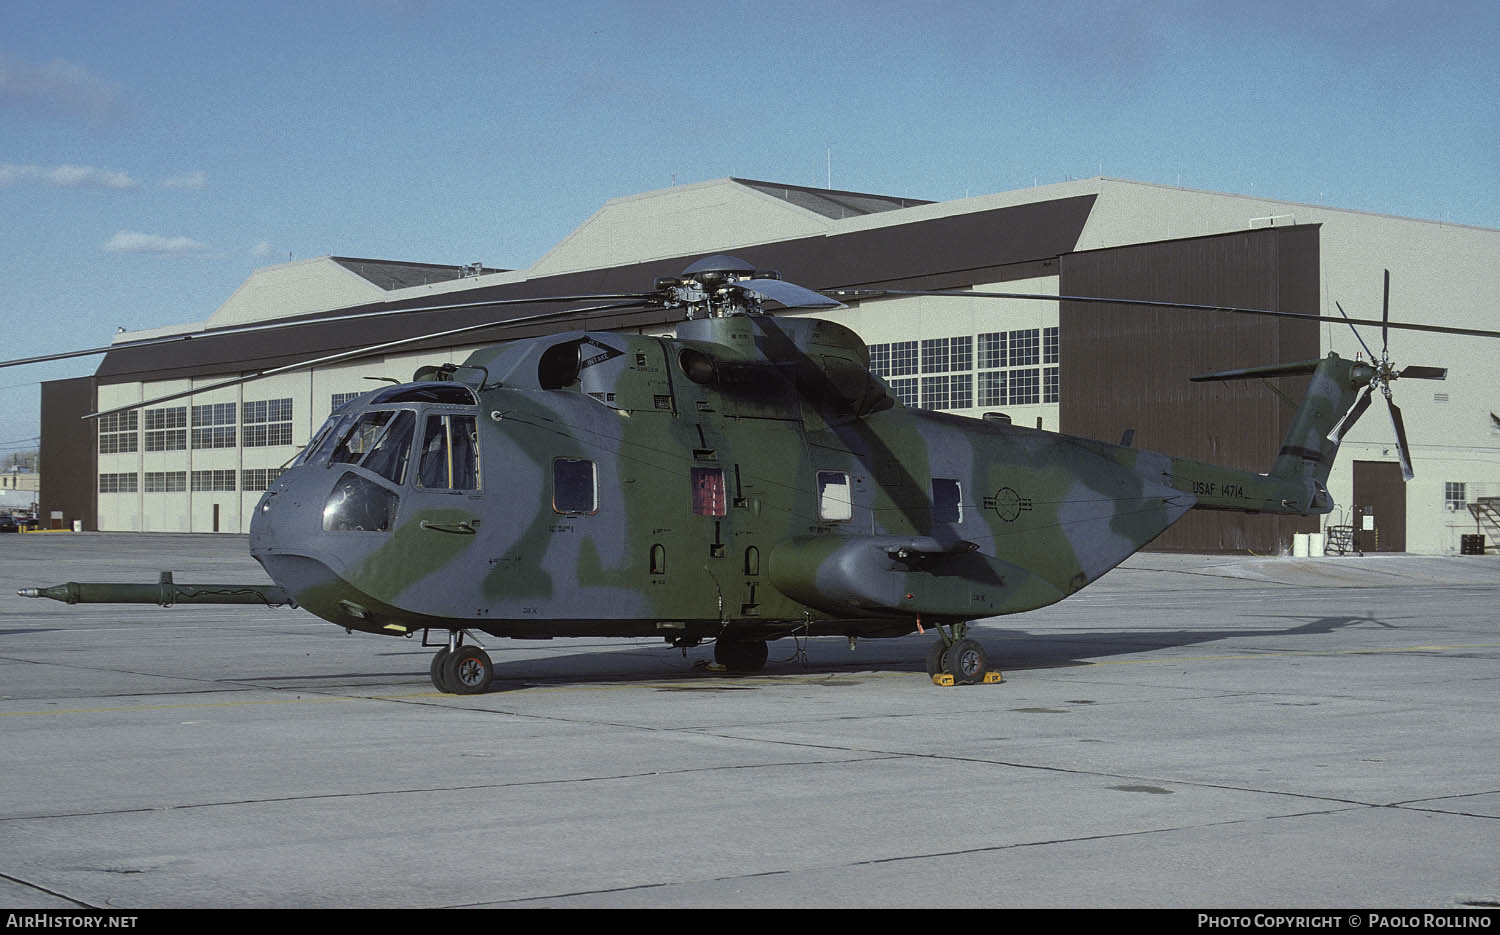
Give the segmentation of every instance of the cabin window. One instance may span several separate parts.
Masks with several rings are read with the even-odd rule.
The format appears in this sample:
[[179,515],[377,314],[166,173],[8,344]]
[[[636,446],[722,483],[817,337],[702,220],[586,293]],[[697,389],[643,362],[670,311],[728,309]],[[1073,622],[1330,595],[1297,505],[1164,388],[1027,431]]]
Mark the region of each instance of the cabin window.
[[693,506],[693,512],[698,515],[711,516],[726,516],[726,502],[723,469],[715,468],[693,467],[691,471]]
[[954,524],[962,521],[961,485],[958,480],[953,479],[933,478],[931,483],[932,489],[932,523]]
[[848,473],[831,471],[820,471],[817,475],[819,513],[820,519],[832,521],[842,521],[851,519],[853,514],[850,480]]
[[593,460],[582,459],[556,458],[553,463],[554,484],[553,509],[560,514],[592,514],[598,511],[597,471]]
[[418,470],[418,486],[431,489],[476,490],[479,486],[478,448],[474,417],[470,415],[428,415],[423,437],[421,458]]

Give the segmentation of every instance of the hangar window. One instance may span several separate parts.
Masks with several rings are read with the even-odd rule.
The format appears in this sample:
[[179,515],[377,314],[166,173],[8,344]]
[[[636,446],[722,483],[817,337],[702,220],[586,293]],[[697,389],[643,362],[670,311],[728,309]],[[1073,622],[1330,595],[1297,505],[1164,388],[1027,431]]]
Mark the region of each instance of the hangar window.
[[187,492],[187,471],[177,471],[175,472],[146,472],[144,476],[144,493],[162,493]]
[[819,513],[820,519],[834,521],[844,521],[852,518],[852,495],[849,475],[843,472],[829,471],[819,471],[817,475]]
[[138,493],[138,475],[133,472],[128,473],[105,473],[99,475],[99,493]]
[[187,406],[144,410],[145,430],[145,450],[149,452],[183,450],[187,448]]
[[981,372],[977,374],[978,390],[978,405],[982,407],[1004,405],[1008,404],[1007,387],[1007,371],[993,371]]
[[917,373],[918,357],[918,341],[905,341],[890,344],[890,353],[889,376],[909,376]]
[[598,509],[597,478],[595,463],[587,459],[555,458],[553,464],[554,483],[553,504],[554,512],[561,514],[595,514]]
[[950,409],[949,377],[945,376],[921,377],[921,408],[933,410]]
[[999,368],[1006,366],[1007,356],[1006,334],[1001,332],[978,334],[978,368],[983,369]]
[[138,410],[132,410],[127,412],[115,413],[101,416],[99,420],[99,454],[134,452],[138,450]]
[[225,470],[196,470],[191,473],[191,489],[196,492],[211,491],[235,491],[236,472],[232,469]]
[[191,407],[191,448],[198,449],[233,448],[236,444],[236,406],[232,403],[199,405]]
[[973,407],[973,380],[970,374],[965,373],[950,376],[950,408],[955,410]]
[[974,335],[870,345],[870,370],[887,379],[895,397],[907,406],[938,410],[957,410],[1013,404],[1057,403],[1060,399],[1060,328],[1054,327],[978,333]]
[[969,335],[950,338],[950,369],[955,372],[970,371],[973,366],[973,338]]
[[950,369],[950,340],[946,338],[921,340],[921,369],[923,373],[947,373]]
[[891,380],[889,385],[899,402],[903,405],[910,407],[916,407],[919,401],[918,396],[918,382],[916,378]]
[[244,469],[241,474],[241,489],[245,491],[252,491],[267,490],[274,481],[283,473],[282,469],[273,468],[269,469]]
[[1013,367],[1018,366],[1033,366],[1039,363],[1039,329],[1026,329],[1008,332],[1009,354],[1009,365]]
[[275,399],[244,402],[243,407],[244,447],[261,447],[290,445],[292,440],[293,401],[290,397]]
[[1009,386],[1009,405],[1037,404],[1040,400],[1040,371],[1035,368],[1010,371],[1008,380]]

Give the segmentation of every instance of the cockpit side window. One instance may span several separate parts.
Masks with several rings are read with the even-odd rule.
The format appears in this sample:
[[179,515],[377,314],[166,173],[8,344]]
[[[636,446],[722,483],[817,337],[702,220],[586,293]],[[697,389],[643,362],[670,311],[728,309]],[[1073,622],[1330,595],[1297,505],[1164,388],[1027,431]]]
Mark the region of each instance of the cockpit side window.
[[399,413],[362,462],[362,466],[385,477],[397,485],[404,484],[414,431],[415,417],[412,412],[403,410]]
[[342,428],[354,418],[343,407],[329,416],[309,443],[295,460],[292,465],[326,463],[331,448],[342,435]]
[[395,414],[391,409],[364,412],[351,428],[346,432],[333,452],[331,459],[331,463],[349,463],[358,462],[372,447],[385,425]]
[[471,415],[428,414],[424,429],[418,473],[418,486],[430,489],[476,490],[480,487],[479,461],[475,417]]

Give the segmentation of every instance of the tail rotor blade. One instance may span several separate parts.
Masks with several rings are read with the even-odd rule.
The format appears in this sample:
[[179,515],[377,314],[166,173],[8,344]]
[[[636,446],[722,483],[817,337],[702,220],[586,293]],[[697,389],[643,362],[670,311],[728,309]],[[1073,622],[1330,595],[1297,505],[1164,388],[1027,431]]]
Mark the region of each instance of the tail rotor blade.
[[1371,387],[1368,383],[1361,387],[1355,400],[1350,408],[1328,434],[1328,439],[1336,444],[1340,443],[1344,434],[1350,429],[1370,405],[1371,401]]
[[1446,380],[1447,368],[1422,366],[1408,366],[1397,373],[1397,378],[1407,378],[1437,380]]
[[1388,268],[1384,272],[1384,281],[1382,311],[1382,360],[1385,359],[1388,347],[1389,314],[1390,272]]
[[1387,400],[1389,412],[1395,433],[1398,454],[1404,479],[1409,482],[1414,477],[1404,424],[1399,407],[1393,401]]

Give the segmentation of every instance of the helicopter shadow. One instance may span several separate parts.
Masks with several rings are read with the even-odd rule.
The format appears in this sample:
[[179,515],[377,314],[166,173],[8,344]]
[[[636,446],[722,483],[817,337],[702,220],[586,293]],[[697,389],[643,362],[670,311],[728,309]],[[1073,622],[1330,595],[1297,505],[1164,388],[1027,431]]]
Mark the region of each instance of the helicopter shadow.
[[1057,633],[1044,630],[999,630],[989,627],[979,627],[970,633],[984,645],[992,661],[1011,669],[1045,669],[1093,665],[1100,659],[1237,640],[1284,637],[1292,639],[1328,635],[1361,625],[1371,625],[1385,629],[1400,629],[1394,624],[1367,613],[1360,615],[1344,614],[1318,617],[1290,614],[1259,614],[1250,616],[1268,619],[1304,621],[1288,627],[1273,627],[1206,629],[1141,629]]
[[[670,647],[594,650],[585,647],[539,659],[507,659],[502,640],[487,641],[494,660],[494,681],[486,695],[571,685],[654,684],[662,691],[744,691],[773,685],[782,678],[815,679],[814,684],[854,685],[859,674],[925,673],[928,648],[935,635],[914,635],[909,638],[862,640],[854,654],[840,638],[783,639],[770,642],[770,658],[764,670],[749,673],[725,671],[712,666],[712,641],[688,650],[686,657]],[[1267,618],[1304,621],[1288,627],[1188,629],[1168,630],[1138,629],[1050,632],[1046,629],[1003,628],[981,624],[971,627],[968,635],[982,644],[993,668],[1008,671],[1094,666],[1102,659],[1246,638],[1316,637],[1363,625],[1398,630],[1398,626],[1369,614],[1310,617],[1295,615],[1254,615]],[[428,652],[404,651],[387,655],[411,656],[421,660],[420,677],[426,683]]]

